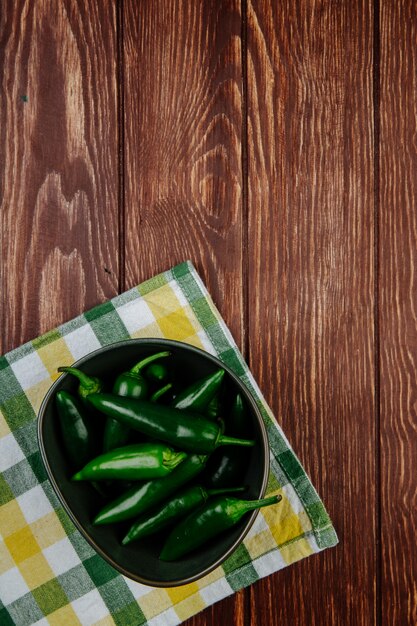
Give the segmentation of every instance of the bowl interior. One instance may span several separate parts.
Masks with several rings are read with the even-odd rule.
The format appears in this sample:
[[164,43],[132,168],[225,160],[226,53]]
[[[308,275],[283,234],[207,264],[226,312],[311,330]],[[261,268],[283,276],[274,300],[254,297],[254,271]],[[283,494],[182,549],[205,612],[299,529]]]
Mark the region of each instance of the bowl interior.
[[[93,526],[91,521],[107,501],[87,482],[76,483],[69,481],[74,470],[65,455],[55,403],[55,393],[63,388],[76,394],[77,382],[71,375],[63,374],[51,387],[40,409],[38,434],[41,452],[50,480],[63,505],[80,531],[96,550],[123,574],[137,581],[155,586],[173,586],[190,582],[212,570],[234,549],[249,529],[256,515],[256,511],[244,517],[238,525],[189,556],[175,562],[162,562],[158,557],[169,529],[125,546],[120,542],[135,519],[107,526]],[[262,496],[265,490],[269,467],[269,457],[267,439],[261,417],[253,399],[241,381],[227,368],[213,357],[199,350],[181,343],[155,339],[151,340],[131,340],[103,348],[80,360],[75,365],[87,373],[103,378],[109,391],[116,375],[127,370],[143,357],[168,348],[174,355],[164,362],[170,367],[170,377],[179,388],[213,372],[220,366],[226,370],[223,386],[225,390],[224,406],[229,406],[237,391],[242,392],[247,408],[247,423],[242,433],[232,433],[242,437],[252,436],[256,441],[254,448],[242,448],[242,454],[248,457],[240,484],[246,486],[246,490],[236,497],[255,499]],[[203,483],[202,477],[196,477],[192,483]]]

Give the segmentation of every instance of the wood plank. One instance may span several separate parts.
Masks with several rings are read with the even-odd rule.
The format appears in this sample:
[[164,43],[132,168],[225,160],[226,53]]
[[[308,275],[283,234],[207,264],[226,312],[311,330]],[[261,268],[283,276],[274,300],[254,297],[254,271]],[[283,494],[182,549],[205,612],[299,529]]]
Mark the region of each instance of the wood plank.
[[327,506],[341,541],[338,547],[301,562],[255,585],[252,591],[252,624],[337,624],[368,625],[374,623],[376,612],[376,495],[373,307],[374,303],[374,275],[373,112],[372,79],[373,19],[371,3],[365,0],[356,3],[286,0],[277,4],[263,0],[249,0],[248,5],[248,57],[249,275],[249,325],[250,365],[276,415]]
[[[240,2],[236,0],[219,2],[212,0],[162,2],[157,0],[139,5],[135,0],[124,0],[124,104],[126,263],[126,287],[130,287],[150,276],[186,259],[191,259],[205,282],[239,345],[243,346],[243,275],[242,240],[243,236],[241,151],[242,107]],[[240,592],[185,622],[191,626],[221,623],[242,625],[245,611],[245,592]]]
[[240,1],[236,0],[223,1],[203,0],[192,2],[182,0],[139,3],[134,0],[126,0],[124,9],[125,73],[124,84],[125,138],[126,286],[130,287],[148,277],[186,259],[191,259],[197,267],[238,342],[242,339],[242,209],[241,138],[242,118]]
[[115,294],[118,288],[117,119],[115,2],[65,0],[61,2],[42,0],[35,2],[17,0],[6,4],[1,12],[1,39],[0,43],[2,87],[1,114],[1,161],[4,165],[2,184],[1,225],[3,315],[1,351],[5,352]]
[[380,378],[381,468],[381,530],[382,572],[381,587],[383,624],[415,625],[417,621],[417,482],[416,475],[417,453],[417,381],[417,280],[416,276],[417,254],[417,178],[416,134],[417,130],[417,5],[411,0],[383,0],[380,7],[380,119],[379,268],[380,312],[379,316],[381,373]]

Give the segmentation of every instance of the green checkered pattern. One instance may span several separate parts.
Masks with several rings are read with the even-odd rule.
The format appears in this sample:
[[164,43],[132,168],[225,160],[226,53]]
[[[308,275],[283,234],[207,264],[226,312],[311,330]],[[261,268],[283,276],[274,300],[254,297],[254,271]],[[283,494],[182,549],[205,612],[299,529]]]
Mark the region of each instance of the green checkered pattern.
[[[101,305],[0,358],[0,624],[73,626],[77,624],[108,626],[170,626],[177,624],[234,592],[300,559],[338,543],[335,531],[321,501],[264,400],[229,331],[191,263],[186,262]],[[71,363],[101,346],[125,339],[140,337],[158,337],[185,341],[217,356],[237,373],[253,394],[263,415],[271,447],[271,468],[267,495],[281,494],[281,505],[262,509],[244,541],[224,564],[200,580],[181,587],[162,589],[148,587],[125,578],[99,557],[76,529],[62,508],[47,478],[39,453],[36,428],[37,413],[44,395],[57,376],[57,366]]]

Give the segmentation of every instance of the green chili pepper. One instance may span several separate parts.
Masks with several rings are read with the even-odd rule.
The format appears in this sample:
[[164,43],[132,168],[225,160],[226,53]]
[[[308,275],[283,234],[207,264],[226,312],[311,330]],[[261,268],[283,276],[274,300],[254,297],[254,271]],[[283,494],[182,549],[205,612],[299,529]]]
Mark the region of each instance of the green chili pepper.
[[166,392],[172,388],[172,384],[168,382],[168,384],[154,392],[150,399],[151,402],[157,402]]
[[173,494],[180,488],[200,473],[203,469],[207,460],[207,456],[203,455],[191,455],[184,460],[172,473],[165,477],[142,483],[134,487],[111,502],[106,505],[98,514],[92,524],[99,525],[110,524],[135,517],[147,511],[154,506]]
[[85,401],[90,394],[100,393],[103,387],[102,383],[99,378],[95,377],[89,376],[80,370],[72,367],[63,366],[58,368],[58,372],[65,372],[70,374],[76,377],[79,381],[78,393],[81,398]]
[[227,493],[242,491],[246,488],[243,487],[225,489],[207,490],[199,484],[188,488],[172,498],[156,509],[153,509],[151,515],[145,518],[141,518],[131,526],[127,534],[121,542],[125,545],[135,540],[155,533],[165,528],[174,522],[183,517],[202,504],[206,502],[209,497]]
[[176,452],[164,444],[154,443],[145,443],[126,446],[109,451],[93,459],[72,477],[72,480],[104,480],[108,479],[125,480],[147,480],[167,476],[186,458],[187,454],[183,452]]
[[107,417],[104,427],[103,442],[103,451],[107,452],[125,445],[127,443],[131,429],[127,426],[116,420]]
[[184,519],[173,529],[166,542],[160,555],[160,559],[167,561],[174,561],[186,555],[207,542],[212,538],[223,533],[238,523],[247,512],[277,503],[281,500],[281,496],[273,496],[265,499],[249,501],[225,496],[221,496],[209,501]]
[[147,381],[142,374],[142,370],[150,364],[159,359],[170,356],[171,353],[167,351],[163,351],[149,356],[141,360],[128,371],[123,373],[118,376],[113,387],[113,393],[125,397],[140,398],[144,398],[147,396],[149,386]]
[[[214,452],[210,458],[205,472],[204,481],[206,485],[212,488],[217,488],[226,486],[234,483],[241,478],[247,465],[247,460],[235,446],[226,446]],[[232,406],[230,413],[227,417],[225,431],[227,435],[231,435],[250,436],[249,424],[245,405],[241,395],[237,394]]]
[[[112,392],[117,395],[125,397],[144,398],[147,396],[149,386],[141,371],[156,360],[162,358],[168,357],[171,353],[167,351],[163,351],[149,356],[143,359],[133,366],[130,370],[119,375],[116,380],[113,386]],[[129,426],[121,423],[109,417],[106,421],[104,429],[103,444],[103,448],[104,452],[124,445],[128,441],[130,430]]]
[[200,379],[185,389],[177,395],[172,405],[175,408],[183,410],[191,410],[203,413],[207,406],[219,389],[225,373],[225,370],[218,370],[215,373]]
[[63,443],[68,457],[74,468],[82,467],[86,463],[96,454],[97,446],[97,439],[95,431],[91,422],[85,414],[85,408],[81,406],[79,400],[63,389],[56,393],[56,403],[63,440]]
[[163,382],[167,379],[168,375],[168,370],[166,366],[162,363],[151,363],[146,369],[144,373],[147,379],[153,382],[159,383]]
[[255,442],[247,440],[238,439],[222,435],[219,425],[193,412],[186,412],[170,407],[131,398],[125,398],[108,394],[97,394],[89,396],[89,401],[95,408],[109,416],[151,437],[178,447],[183,450],[203,454],[208,454],[221,445],[253,446]]

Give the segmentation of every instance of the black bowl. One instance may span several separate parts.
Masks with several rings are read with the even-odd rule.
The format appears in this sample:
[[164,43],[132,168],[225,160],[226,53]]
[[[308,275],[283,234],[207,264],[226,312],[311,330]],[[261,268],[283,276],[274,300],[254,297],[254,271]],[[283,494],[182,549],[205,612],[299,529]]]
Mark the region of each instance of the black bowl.
[[[65,456],[55,403],[55,394],[60,388],[76,393],[77,382],[72,376],[65,374],[57,379],[46,394],[39,411],[38,436],[41,455],[54,490],[71,519],[85,538],[100,555],[125,576],[144,584],[157,587],[171,587],[186,584],[206,575],[223,562],[240,544],[252,525],[258,512],[254,511],[246,516],[235,527],[188,556],[176,562],[165,562],[157,559],[163,545],[164,535],[157,535],[123,546],[120,541],[134,520],[107,526],[92,526],[92,520],[105,503],[104,499],[89,483],[71,482],[73,469]],[[257,499],[263,496],[266,488],[269,470],[269,449],[267,436],[262,417],[254,399],[240,379],[218,359],[199,349],[181,342],[159,339],[133,339],[104,347],[77,361],[74,365],[88,374],[98,376],[110,385],[117,374],[127,370],[143,357],[161,350],[170,350],[173,356],[168,358],[172,365],[171,375],[178,386],[188,384],[221,368],[225,370],[224,387],[226,395],[231,397],[239,391],[245,400],[249,422],[247,426],[257,444],[252,448],[242,448],[242,453],[249,457],[241,483],[246,486],[245,492],[236,496],[245,499]]]

